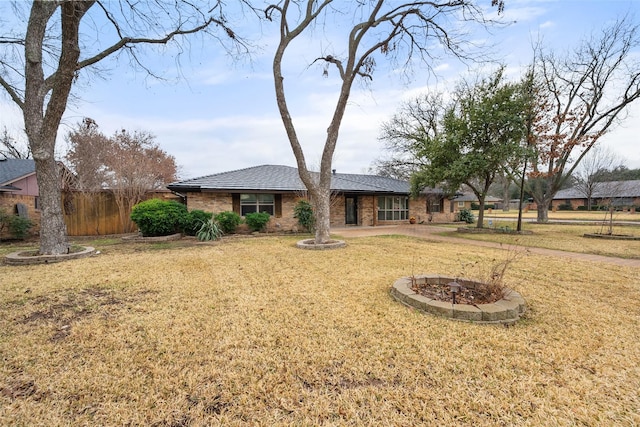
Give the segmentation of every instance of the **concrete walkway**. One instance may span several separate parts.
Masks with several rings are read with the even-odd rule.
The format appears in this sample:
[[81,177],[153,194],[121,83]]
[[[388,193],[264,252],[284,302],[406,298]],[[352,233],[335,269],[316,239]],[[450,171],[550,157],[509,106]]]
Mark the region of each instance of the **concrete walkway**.
[[[435,234],[453,230],[450,228],[441,227],[434,225],[408,225],[379,226],[373,227],[351,227],[333,228],[331,233],[347,238],[397,234],[418,237],[433,241],[440,241],[464,245],[471,245],[492,248],[504,249],[505,246],[495,242],[480,241],[455,237],[442,236]],[[593,262],[600,262],[629,267],[640,267],[640,259],[629,259],[564,251],[532,247],[526,247],[530,253],[554,257],[562,257]],[[519,249],[525,249],[525,247],[509,245],[510,248]]]

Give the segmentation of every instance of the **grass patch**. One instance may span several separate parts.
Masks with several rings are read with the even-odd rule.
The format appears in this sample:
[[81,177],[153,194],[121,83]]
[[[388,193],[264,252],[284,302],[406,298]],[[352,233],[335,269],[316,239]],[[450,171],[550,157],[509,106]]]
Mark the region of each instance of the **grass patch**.
[[[455,231],[439,233],[441,235],[475,240],[496,242],[508,245],[519,245],[583,253],[634,259],[640,259],[640,241],[609,240],[603,239],[589,239],[584,237],[584,233],[599,233],[602,228],[601,224],[584,225],[578,224],[549,224],[523,223],[523,230],[531,231],[531,234],[489,233],[485,234],[459,233]],[[640,226],[614,227],[614,233],[630,234],[640,236]],[[514,230],[509,221],[499,220],[494,220],[494,227],[509,227]]]
[[422,273],[457,275],[466,264],[490,265],[505,257],[504,251],[397,237],[351,239],[345,249],[333,251],[305,251],[294,248],[297,237],[271,237],[231,240],[223,244],[182,246],[176,244],[152,251],[134,249],[134,245],[113,246],[99,256],[64,263],[23,267],[3,266],[0,299],[0,417],[5,425],[421,425],[639,425],[640,347],[638,340],[640,293],[638,269],[530,255],[515,262],[505,275],[505,283],[525,296],[529,309],[524,319],[511,328],[466,324],[421,314],[398,303],[389,296],[389,288],[398,277]]

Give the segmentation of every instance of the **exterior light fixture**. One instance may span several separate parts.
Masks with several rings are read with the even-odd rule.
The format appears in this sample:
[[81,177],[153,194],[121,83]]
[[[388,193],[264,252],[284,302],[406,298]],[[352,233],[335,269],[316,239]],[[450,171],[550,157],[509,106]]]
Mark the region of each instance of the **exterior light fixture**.
[[448,284],[450,291],[452,295],[453,303],[455,306],[456,302],[456,294],[460,292],[461,285],[458,283],[454,281]]

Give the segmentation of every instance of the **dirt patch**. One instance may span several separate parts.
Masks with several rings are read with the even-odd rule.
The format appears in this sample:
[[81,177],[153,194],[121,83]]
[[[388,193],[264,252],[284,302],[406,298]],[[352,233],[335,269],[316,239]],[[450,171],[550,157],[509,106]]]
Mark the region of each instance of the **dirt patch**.
[[[474,286],[465,286],[461,285],[456,295],[456,303],[473,305],[478,304],[489,304],[500,300],[505,296],[504,287],[482,282],[474,282]],[[446,302],[453,302],[453,295],[449,284],[427,283],[424,281],[415,280],[411,287],[416,293],[434,300]]]
[[68,292],[35,298],[27,303],[26,314],[14,319],[18,324],[34,326],[46,324],[54,326],[50,340],[54,342],[63,340],[71,334],[73,328],[73,324],[86,318],[98,316],[102,316],[106,318],[116,316],[118,311],[142,298],[142,295],[147,294],[152,291],[143,290],[127,297],[116,296],[112,291],[96,288],[89,288],[74,292]]

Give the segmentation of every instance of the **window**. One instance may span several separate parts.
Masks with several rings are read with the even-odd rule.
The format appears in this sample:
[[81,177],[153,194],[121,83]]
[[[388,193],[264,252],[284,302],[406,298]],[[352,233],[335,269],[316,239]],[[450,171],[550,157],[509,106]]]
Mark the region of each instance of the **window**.
[[458,201],[458,207],[460,208],[464,208],[465,206],[465,202],[463,201]]
[[378,221],[403,220],[407,220],[409,216],[408,197],[400,196],[380,196],[378,199]]
[[275,213],[275,199],[274,194],[240,194],[240,215],[243,216],[250,213],[257,212],[266,212],[273,216]]

